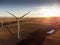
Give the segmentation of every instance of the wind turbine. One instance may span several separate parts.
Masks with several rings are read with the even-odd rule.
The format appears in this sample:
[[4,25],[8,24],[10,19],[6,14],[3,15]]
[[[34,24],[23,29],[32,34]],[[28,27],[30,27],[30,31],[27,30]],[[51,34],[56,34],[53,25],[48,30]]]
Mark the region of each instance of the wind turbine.
[[1,18],[0,19],[2,20],[1,25],[2,29],[3,27],[3,21],[4,21],[3,17]]
[[18,35],[17,33],[18,40],[20,37],[20,23],[19,23],[21,18],[22,18],[31,12],[30,10],[29,12],[25,14],[19,18],[13,14],[9,12],[6,13],[8,13],[14,17],[16,19],[17,23]]
[[[2,20],[1,25],[2,28],[7,29],[8,32],[12,35],[12,34],[9,28],[5,25],[4,26],[5,19],[4,21],[4,17],[1,17],[0,19]],[[3,29],[3,31],[4,31],[4,30]]]

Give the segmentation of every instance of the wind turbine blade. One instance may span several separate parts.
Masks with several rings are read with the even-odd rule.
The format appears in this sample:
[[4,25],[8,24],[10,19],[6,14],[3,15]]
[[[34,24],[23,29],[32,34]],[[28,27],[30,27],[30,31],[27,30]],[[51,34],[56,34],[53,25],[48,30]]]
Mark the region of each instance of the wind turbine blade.
[[18,19],[15,15],[9,12],[6,13],[8,13],[14,17],[14,18]]
[[30,13],[32,11],[29,11],[29,12],[20,17],[21,18],[22,18]]
[[6,26],[4,26],[5,30],[6,28],[7,30],[11,35],[12,36],[13,35],[10,29]]

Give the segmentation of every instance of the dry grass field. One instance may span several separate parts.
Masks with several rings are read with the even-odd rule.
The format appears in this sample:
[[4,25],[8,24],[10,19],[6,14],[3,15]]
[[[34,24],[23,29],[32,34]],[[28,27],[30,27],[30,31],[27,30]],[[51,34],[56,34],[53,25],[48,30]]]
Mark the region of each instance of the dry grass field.
[[[4,27],[2,28],[1,23],[2,23],[2,20],[0,21],[0,45],[60,45],[60,22],[58,22],[57,20],[56,21],[54,21],[55,19],[52,19],[52,18],[23,18],[23,19],[20,19],[20,39],[17,39],[17,23],[13,23],[14,24],[4,25]],[[15,21],[15,19],[14,18],[6,18],[4,19],[4,22],[8,22],[9,23],[9,22]],[[55,29],[55,32],[53,34],[50,35],[45,32],[48,32],[49,30],[51,30],[51,29]],[[57,21],[57,22],[56,21]],[[54,24],[55,23],[55,24]],[[58,23],[58,24],[57,24]],[[53,25],[52,24],[53,24]]]

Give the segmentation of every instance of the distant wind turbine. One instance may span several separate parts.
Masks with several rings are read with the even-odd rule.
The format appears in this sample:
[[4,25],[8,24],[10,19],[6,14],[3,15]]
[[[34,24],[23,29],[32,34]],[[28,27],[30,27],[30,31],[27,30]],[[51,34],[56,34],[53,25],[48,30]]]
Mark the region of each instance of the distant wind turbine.
[[2,29],[3,27],[4,18],[2,16],[0,19],[2,20],[1,25]]
[[8,32],[12,35],[11,31],[10,30],[7,26],[4,25],[5,19],[4,21],[4,17],[3,17],[1,18],[0,18],[2,21],[1,23],[1,27],[7,29]]
[[17,17],[13,14],[9,12],[6,12],[13,16],[16,20],[17,22],[18,34],[18,40],[20,37],[20,33],[19,35],[20,31],[20,23],[19,23],[21,18],[22,18],[30,13],[32,11],[29,11],[29,12],[25,14],[19,18]]

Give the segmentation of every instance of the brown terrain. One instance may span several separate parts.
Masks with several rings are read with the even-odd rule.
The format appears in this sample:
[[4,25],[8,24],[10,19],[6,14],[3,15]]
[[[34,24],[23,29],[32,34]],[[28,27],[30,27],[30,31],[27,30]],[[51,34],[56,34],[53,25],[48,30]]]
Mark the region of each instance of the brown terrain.
[[[9,23],[16,21],[14,18],[4,18],[0,20],[0,45],[60,45],[60,17],[50,17],[50,18],[23,18],[23,19],[20,19],[20,39],[17,38],[17,22],[14,23],[12,24]],[[55,30],[55,32],[51,34],[47,34],[48,31],[53,29]],[[4,23],[4,26],[2,27],[1,23],[2,24],[2,22]],[[5,23],[7,23],[7,25]],[[2,21],[2,20],[4,20]]]

